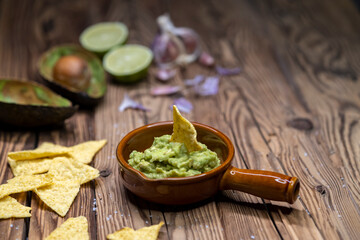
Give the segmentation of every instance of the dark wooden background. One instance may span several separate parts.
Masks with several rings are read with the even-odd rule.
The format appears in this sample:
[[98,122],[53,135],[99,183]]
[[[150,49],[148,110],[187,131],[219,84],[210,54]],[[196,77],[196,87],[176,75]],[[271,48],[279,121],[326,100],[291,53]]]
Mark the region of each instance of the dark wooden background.
[[[42,239],[68,218],[83,215],[89,220],[91,239],[105,239],[106,235],[126,226],[138,228],[163,221],[167,224],[161,230],[159,239],[360,239],[360,76],[360,15],[353,2],[346,0],[312,1],[259,0],[238,1],[234,0],[214,1],[159,1],[88,1],[84,0],[40,1],[2,0],[0,4],[0,76],[40,81],[37,64],[40,55],[52,46],[64,43],[78,43],[79,35],[85,27],[100,21],[123,21],[130,29],[129,42],[150,46],[157,29],[155,18],[165,12],[169,12],[175,24],[194,28],[202,38],[202,47],[215,57],[218,64],[228,67],[240,66],[243,70],[240,75],[221,78],[219,94],[209,97],[197,97],[189,89],[184,96],[194,104],[194,111],[185,115],[188,119],[210,125],[226,133],[236,145],[236,154],[233,164],[240,168],[263,169],[276,171],[299,177],[302,184],[299,200],[293,205],[269,201],[234,191],[225,191],[206,202],[186,207],[168,207],[156,205],[137,198],[124,189],[119,176],[115,150],[120,139],[129,131],[144,124],[172,119],[170,107],[173,97],[151,97],[149,88],[163,84],[154,78],[155,65],[150,70],[148,78],[136,85],[118,85],[108,78],[108,90],[103,102],[91,110],[81,110],[66,122],[62,128],[19,130],[0,126],[0,179],[2,183],[13,176],[5,158],[8,152],[36,148],[41,142],[50,141],[65,145],[72,145],[88,140],[107,138],[108,143],[91,164],[101,171],[109,171],[110,175],[101,177],[81,187],[80,193],[65,218],[60,217],[40,201],[35,194],[27,193],[15,195],[17,200],[32,207],[32,218],[0,220],[0,239]],[[169,84],[183,86],[183,79],[190,78],[198,74],[213,75],[214,71],[194,63],[179,72]],[[117,109],[126,93],[149,108],[149,112],[129,110],[120,113]],[[314,125],[313,130],[295,129],[292,124],[296,118],[306,118]]]

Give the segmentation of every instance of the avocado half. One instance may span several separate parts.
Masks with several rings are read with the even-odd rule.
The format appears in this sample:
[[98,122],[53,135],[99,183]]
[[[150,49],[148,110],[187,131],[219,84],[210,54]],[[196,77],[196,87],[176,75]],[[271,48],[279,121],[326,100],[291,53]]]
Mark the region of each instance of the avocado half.
[[[43,54],[41,57],[38,65],[40,74],[43,78],[49,87],[59,94],[82,106],[88,107],[95,105],[102,99],[106,92],[106,82],[105,73],[101,62],[98,57],[82,48],[76,45],[63,45],[52,48]],[[89,68],[91,72],[91,76],[90,83],[88,88],[82,91],[76,91],[66,86],[54,81],[53,74],[53,69],[57,61],[62,57],[68,55],[74,55],[79,57],[83,59],[87,63]]]
[[37,83],[17,80],[13,79],[0,79],[0,121],[15,126],[30,127],[34,127],[48,125],[52,125],[61,123],[66,119],[72,116],[77,110],[79,106],[73,106],[71,102],[47,88]]

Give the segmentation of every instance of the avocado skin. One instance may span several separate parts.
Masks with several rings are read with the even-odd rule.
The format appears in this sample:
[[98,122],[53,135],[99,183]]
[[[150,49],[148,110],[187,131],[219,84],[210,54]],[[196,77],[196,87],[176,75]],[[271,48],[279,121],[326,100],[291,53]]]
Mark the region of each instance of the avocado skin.
[[47,106],[27,105],[23,105],[11,103],[0,102],[0,121],[6,123],[10,125],[21,127],[34,127],[52,125],[60,124],[66,119],[70,117],[77,111],[78,107],[77,105],[68,107],[51,107]]
[[67,89],[59,84],[56,83],[45,78],[43,78],[46,85],[54,91],[64,97],[72,101],[73,103],[78,104],[82,107],[89,108],[90,108],[98,104],[104,97],[104,95],[98,98],[91,97],[85,92],[74,92]]

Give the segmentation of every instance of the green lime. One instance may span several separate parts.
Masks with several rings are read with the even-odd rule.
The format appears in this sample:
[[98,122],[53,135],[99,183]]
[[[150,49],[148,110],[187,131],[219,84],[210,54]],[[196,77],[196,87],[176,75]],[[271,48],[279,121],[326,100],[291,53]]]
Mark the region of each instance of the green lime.
[[152,51],[148,48],[144,46],[132,44],[128,44],[114,49],[108,52],[104,57],[103,62],[103,66],[105,70],[116,78],[120,82],[135,82],[145,77],[147,73],[148,68],[152,61],[153,57]]
[[102,55],[109,51],[112,47],[121,45],[125,43],[127,39],[128,35],[128,31],[127,26],[120,22],[101,22],[88,27],[81,33],[80,38],[80,42],[83,47],[88,50],[96,53]]

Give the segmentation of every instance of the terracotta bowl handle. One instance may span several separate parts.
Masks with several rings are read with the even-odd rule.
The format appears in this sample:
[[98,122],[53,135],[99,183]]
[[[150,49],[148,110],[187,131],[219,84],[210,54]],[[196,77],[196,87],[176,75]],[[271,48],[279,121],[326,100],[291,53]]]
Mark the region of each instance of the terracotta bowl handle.
[[258,170],[240,169],[230,166],[226,171],[221,180],[220,185],[220,190],[225,190],[229,189],[242,191],[268,200],[285,201],[291,204],[295,202],[299,193],[300,184],[297,178],[274,172]]

